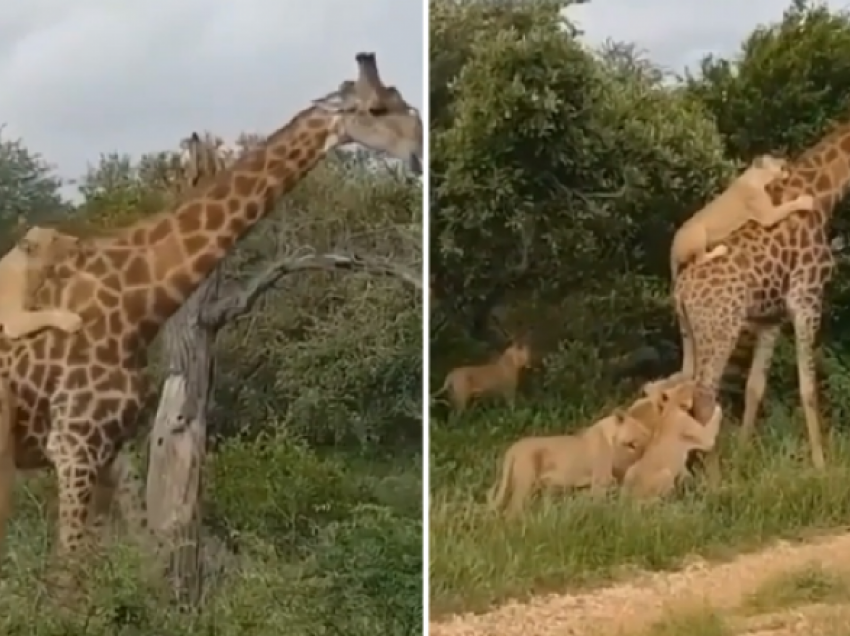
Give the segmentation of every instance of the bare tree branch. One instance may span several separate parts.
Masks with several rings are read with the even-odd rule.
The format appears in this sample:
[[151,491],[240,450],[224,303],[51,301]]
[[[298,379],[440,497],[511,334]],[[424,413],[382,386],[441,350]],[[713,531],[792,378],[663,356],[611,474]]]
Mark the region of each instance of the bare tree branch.
[[385,259],[370,259],[357,256],[331,253],[320,255],[305,255],[280,259],[270,265],[246,283],[238,283],[239,290],[223,297],[213,304],[203,309],[200,319],[201,325],[213,329],[219,329],[229,322],[249,312],[262,294],[277,283],[282,277],[301,272],[321,270],[326,271],[358,271],[397,278],[419,290],[423,287],[419,273]]

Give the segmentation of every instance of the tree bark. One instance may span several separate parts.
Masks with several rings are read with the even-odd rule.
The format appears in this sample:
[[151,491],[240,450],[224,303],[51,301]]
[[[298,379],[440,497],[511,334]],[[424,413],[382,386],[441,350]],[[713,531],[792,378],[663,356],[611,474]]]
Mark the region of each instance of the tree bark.
[[215,374],[214,346],[218,332],[229,322],[249,312],[258,298],[285,275],[312,270],[364,271],[375,274],[392,276],[417,289],[422,289],[422,278],[416,271],[386,260],[367,259],[337,254],[324,254],[277,260],[247,282],[236,282],[225,291],[221,268],[217,268],[168,322],[163,331],[167,370],[151,434],[146,499],[151,528],[162,538],[168,552],[169,577],[178,603],[198,607],[203,598],[202,519],[201,497],[207,436],[207,418],[212,403]]
[[168,569],[175,596],[182,603],[198,607],[202,597],[203,563],[201,557],[201,493],[207,434],[207,418],[215,375],[214,348],[218,327],[202,323],[203,309],[217,301],[222,281],[221,269],[216,269],[167,323],[163,333],[167,369],[150,439],[150,451],[147,484],[147,508],[152,529],[162,537],[168,550]]

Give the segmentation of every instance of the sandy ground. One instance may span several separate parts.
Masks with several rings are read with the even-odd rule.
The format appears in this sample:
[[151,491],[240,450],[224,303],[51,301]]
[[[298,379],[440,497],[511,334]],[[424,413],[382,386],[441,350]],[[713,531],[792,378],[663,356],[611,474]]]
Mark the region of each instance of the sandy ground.
[[[741,556],[727,563],[711,564],[702,561],[691,563],[680,572],[646,574],[628,581],[586,593],[542,596],[525,603],[510,602],[486,614],[476,615],[471,614],[446,617],[430,624],[430,636],[623,636],[640,633],[670,613],[684,613],[709,606],[721,612],[737,608],[763,584],[787,572],[794,572],[816,564],[827,570],[850,573],[850,534],[799,545],[779,544],[760,552]],[[737,619],[732,623],[737,634],[749,636],[833,635],[837,625],[845,625],[850,635],[850,605],[828,605],[819,604],[792,608],[786,611]]]

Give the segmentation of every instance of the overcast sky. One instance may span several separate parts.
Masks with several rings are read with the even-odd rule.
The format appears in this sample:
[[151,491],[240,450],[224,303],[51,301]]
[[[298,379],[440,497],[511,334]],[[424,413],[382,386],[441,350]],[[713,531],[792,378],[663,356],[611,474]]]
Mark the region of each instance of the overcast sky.
[[[589,42],[597,43],[609,38],[619,41],[634,42],[653,59],[675,71],[694,64],[708,53],[729,55],[738,51],[739,45],[755,26],[779,21],[790,0],[715,0],[700,2],[681,0],[592,0],[589,4],[572,7],[567,12],[583,29]],[[824,3],[834,9],[846,9],[850,4],[850,0],[830,0]]]
[[66,179],[84,174],[87,162],[96,162],[101,152],[120,151],[135,154],[176,148],[180,139],[195,129],[208,129],[230,140],[241,131],[270,133],[302,108],[356,74],[354,55],[359,51],[376,51],[383,79],[398,86],[410,103],[421,108],[423,97],[423,12],[421,1],[377,0],[148,0],[144,2],[120,2],[113,0],[27,0],[6,2],[0,15],[0,122],[8,124],[4,135],[21,137],[29,148],[42,154]]

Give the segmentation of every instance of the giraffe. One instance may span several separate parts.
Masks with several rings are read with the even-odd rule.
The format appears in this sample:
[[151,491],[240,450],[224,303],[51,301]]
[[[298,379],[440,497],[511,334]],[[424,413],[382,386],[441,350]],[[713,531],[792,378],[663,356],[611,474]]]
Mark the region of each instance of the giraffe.
[[[125,443],[136,436],[145,387],[144,374],[148,347],[166,322],[240,239],[275,207],[277,203],[335,147],[352,141],[412,163],[414,169],[421,172],[422,124],[418,111],[404,101],[364,113],[360,107],[364,96],[343,87],[317,99],[255,148],[243,154],[233,166],[187,192],[175,207],[103,236],[89,237],[86,249],[55,266],[55,277],[46,280],[35,296],[39,306],[54,306],[78,312],[84,326],[74,335],[49,330],[14,342],[0,337],[0,377],[6,377],[17,400],[14,440],[17,470],[55,469],[59,497],[57,557],[79,557],[83,552],[97,488],[102,485],[114,486],[119,503],[140,511],[141,524],[145,517],[141,492],[131,487]],[[361,78],[377,72],[375,54],[360,53],[355,56]]]
[[[695,416],[704,424],[710,417],[724,369],[737,344],[738,336],[744,328],[755,329],[755,345],[746,384],[744,413],[739,438],[744,444],[752,438],[783,316],[790,316],[795,336],[799,391],[806,422],[812,463],[817,470],[825,467],[822,435],[818,411],[814,352],[820,327],[824,290],[832,275],[835,263],[828,235],[828,224],[835,209],[850,188],[850,121],[835,127],[817,143],[795,159],[786,178],[767,187],[775,203],[786,202],[806,193],[814,197],[813,209],[794,213],[771,229],[750,221],[726,241],[728,253],[715,259],[693,264],[680,273],[674,284],[674,301],[683,341],[683,364],[681,374],[696,379]],[[709,478],[716,482],[720,476],[717,450],[705,456]]]

